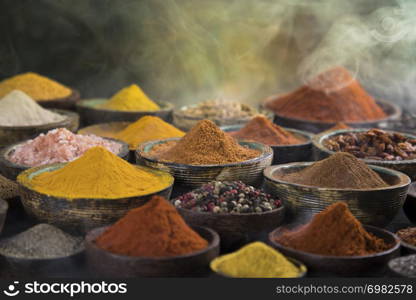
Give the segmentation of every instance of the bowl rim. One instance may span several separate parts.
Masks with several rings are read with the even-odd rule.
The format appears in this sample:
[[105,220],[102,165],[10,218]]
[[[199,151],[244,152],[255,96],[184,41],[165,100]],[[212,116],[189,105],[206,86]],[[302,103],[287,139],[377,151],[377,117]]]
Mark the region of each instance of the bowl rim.
[[[294,277],[270,277],[273,278],[301,278],[305,277],[308,271],[307,267],[304,263],[299,260],[286,255],[282,254],[285,258],[297,267],[297,268],[301,270],[301,271],[298,276]],[[223,272],[217,271],[212,268],[212,262],[221,257],[227,255],[234,253],[235,251],[231,253],[227,253],[220,255],[212,260],[210,264],[210,270],[220,276],[227,278],[268,278],[266,277],[235,277],[227,275]],[[277,252],[279,250],[273,249]]]
[[408,254],[408,255],[396,257],[389,260],[389,262],[387,264],[388,269],[392,272],[394,272],[392,273],[401,277],[410,278],[416,278],[416,275],[412,277],[408,276],[404,275],[406,274],[401,273],[394,269],[391,265],[392,262],[397,260],[402,259],[405,257],[412,256],[416,257],[416,254]]
[[[278,148],[291,148],[302,147],[310,145],[312,145],[312,139],[314,135],[313,134],[306,131],[285,127],[280,127],[287,131],[300,135],[305,139],[305,142],[299,143],[300,144],[282,145],[267,145],[271,147],[273,148],[271,149]],[[235,124],[237,125],[233,125],[221,126],[220,129],[228,133],[237,131],[242,128],[245,124]]]
[[[323,145],[324,141],[336,136],[351,133],[366,132],[374,128],[356,128],[354,129],[343,129],[325,133],[323,133],[316,135],[312,138],[312,143],[314,147],[327,154],[331,155],[337,153],[328,149]],[[414,164],[416,163],[416,159],[410,159],[398,161],[384,160],[378,160],[363,158],[357,158],[369,164],[374,164],[397,165],[401,165]],[[416,135],[413,135],[396,131],[379,129],[387,133],[394,134],[399,134],[411,139],[416,139]]]
[[[193,211],[190,209],[179,207],[174,207],[179,211],[185,211],[197,215],[206,217],[207,216],[214,216],[223,218],[226,217],[243,217],[248,216],[246,217],[255,216],[268,216],[273,215],[278,213],[282,213],[285,211],[285,207],[282,201],[281,200],[281,205],[278,207],[270,211],[263,212],[257,213],[259,212],[243,213],[219,213],[203,212],[199,212]],[[174,206],[173,201],[177,198],[172,198],[174,199],[169,200]]]
[[95,243],[95,239],[108,228],[112,225],[108,225],[106,226],[98,227],[91,230],[87,233],[84,240],[86,249],[91,249],[95,252],[99,252],[104,253],[109,256],[113,259],[121,260],[136,261],[146,261],[163,262],[182,259],[192,257],[198,256],[208,252],[218,247],[220,243],[220,238],[217,232],[212,229],[208,227],[202,226],[190,226],[199,235],[199,230],[205,231],[211,236],[212,240],[208,245],[208,246],[198,251],[186,254],[167,257],[150,257],[140,256],[142,257],[131,256],[113,253],[99,247]]
[[[330,260],[344,260],[348,261],[360,259],[365,259],[378,257],[386,255],[392,253],[400,248],[401,245],[400,240],[397,235],[389,231],[375,226],[370,225],[366,225],[362,224],[366,231],[367,231],[369,227],[371,231],[380,232],[385,233],[383,234],[390,235],[395,240],[395,244],[390,248],[384,251],[362,256],[344,256],[324,255],[311,253],[287,247],[282,245],[274,240],[274,238],[277,232],[283,230],[286,226],[280,226],[275,229],[269,233],[268,238],[271,244],[279,249],[283,249],[283,250],[292,252],[293,253],[297,253],[315,260],[323,259]],[[379,239],[380,237],[375,234]]]
[[135,152],[136,157],[139,157],[149,162],[154,163],[162,164],[166,166],[177,168],[190,168],[197,169],[218,168],[235,167],[233,166],[249,165],[255,162],[264,160],[265,159],[273,157],[273,151],[270,146],[255,142],[249,141],[239,140],[238,142],[241,146],[241,143],[253,144],[258,145],[261,149],[261,155],[246,161],[223,164],[215,165],[217,164],[199,165],[183,164],[171,162],[166,162],[162,161],[152,158],[147,157],[143,155],[145,147],[151,146],[152,147],[156,144],[161,144],[173,141],[177,141],[182,138],[169,138],[167,139],[163,139],[155,140],[139,144]]
[[410,185],[411,179],[405,174],[401,172],[391,169],[375,165],[369,165],[367,166],[377,173],[381,173],[380,172],[389,174],[399,179],[399,183],[386,187],[382,187],[369,189],[361,189],[339,188],[335,188],[321,187],[306,185],[285,181],[274,177],[273,173],[283,168],[292,169],[296,167],[302,167],[304,168],[311,165],[316,162],[295,162],[293,163],[289,163],[266,167],[263,172],[264,179],[275,183],[288,185],[293,186],[299,188],[304,188],[317,190],[324,191],[342,191],[347,192],[351,191],[358,192],[383,191],[406,187]]
[[[366,126],[366,124],[371,124],[388,121],[394,119],[398,118],[402,113],[401,108],[397,105],[387,100],[374,98],[374,99],[377,104],[381,104],[385,106],[389,106],[394,111],[388,115],[384,118],[367,121],[344,121],[330,122],[326,122],[296,118],[284,116],[278,113],[271,109],[267,107],[267,103],[285,94],[276,94],[278,95],[273,95],[266,98],[262,103],[263,107],[273,112],[278,118],[299,122],[304,123],[308,123],[316,125],[334,125],[337,123],[342,122],[348,125],[349,124],[357,126]],[[383,112],[387,113],[386,112],[383,108]]]
[[[21,165],[13,162],[8,159],[9,156],[11,151],[12,151],[17,147],[33,139],[26,139],[28,140],[21,141],[17,143],[12,144],[0,149],[0,164],[2,160],[9,168],[10,167],[23,170],[29,169],[35,167],[39,167],[43,165],[35,166]],[[112,138],[102,137],[101,138],[111,141],[115,142],[121,145],[120,152],[116,155],[122,158],[123,157],[127,156],[129,153],[129,149],[128,144],[120,140]],[[60,163],[64,163],[66,162],[62,162]]]
[[[55,200],[59,200],[68,201],[72,202],[80,200],[99,201],[111,201],[123,199],[133,199],[140,198],[160,193],[164,191],[172,188],[174,184],[174,177],[166,171],[158,170],[144,166],[138,165],[134,165],[135,167],[140,168],[147,169],[152,172],[159,173],[165,175],[169,180],[167,185],[159,190],[151,192],[146,194],[133,196],[112,198],[90,198],[92,197],[84,198],[82,197],[72,198],[49,195],[35,190],[28,185],[29,179],[30,174],[34,172],[39,172],[45,169],[49,168],[53,168],[57,169],[62,167],[67,163],[58,163],[54,164],[51,164],[35,167],[30,168],[23,171],[17,176],[16,180],[19,185],[33,193],[48,197],[48,201]],[[21,181],[23,176],[26,180]]]
[[0,125],[0,129],[7,130],[30,130],[34,129],[51,128],[56,128],[63,127],[74,118],[79,118],[79,117],[78,113],[71,111],[62,109],[50,108],[44,108],[46,109],[53,112],[57,113],[65,118],[62,119],[64,120],[44,124],[36,125],[14,126],[8,126]]
[[156,110],[116,110],[104,108],[98,108],[94,106],[90,106],[86,104],[89,102],[94,101],[102,101],[104,102],[109,100],[109,98],[90,98],[88,99],[84,99],[76,103],[76,107],[84,109],[89,109],[97,111],[102,111],[120,113],[128,113],[132,114],[133,113],[152,113],[164,111],[168,112],[173,110],[174,106],[171,102],[163,101],[153,101],[160,106],[160,109]]

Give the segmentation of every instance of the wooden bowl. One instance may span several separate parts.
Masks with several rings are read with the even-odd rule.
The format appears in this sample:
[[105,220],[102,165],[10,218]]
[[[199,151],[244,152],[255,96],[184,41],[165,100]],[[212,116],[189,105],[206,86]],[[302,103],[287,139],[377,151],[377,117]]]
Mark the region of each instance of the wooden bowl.
[[240,145],[253,149],[260,150],[261,156],[246,161],[221,165],[190,165],[168,162],[164,162],[151,158],[145,156],[156,145],[172,141],[177,141],[181,138],[169,138],[171,139],[158,140],[147,142],[140,145],[136,151],[136,161],[140,164],[157,169],[167,171],[175,177],[175,183],[191,188],[196,188],[206,183],[213,181],[236,181],[240,180],[249,185],[258,186],[262,183],[263,177],[262,172],[264,168],[271,165],[273,153],[272,149],[268,146],[258,143],[243,141],[239,141]]
[[38,136],[39,134],[48,132],[49,130],[62,127],[74,132],[78,129],[79,123],[79,118],[78,114],[73,112],[62,110],[51,110],[67,117],[63,120],[58,122],[35,126],[0,126],[0,148],[3,147]]
[[[272,165],[294,162],[305,161],[312,161],[312,144],[311,140],[313,135],[307,132],[289,128],[283,128],[287,131],[291,133],[296,137],[304,141],[303,143],[292,145],[270,145],[274,153]],[[229,133],[237,131],[241,129],[245,125],[234,125],[228,126],[221,127],[222,130]]]
[[390,272],[389,272],[390,277],[401,278],[411,278],[413,277],[409,277],[404,274],[403,274],[397,270],[396,269],[394,266],[397,260],[401,259],[403,257],[398,257],[393,259],[388,262],[388,268]]
[[178,211],[188,224],[192,226],[205,226],[211,228],[217,232],[221,239],[221,253],[234,251],[240,248],[246,244],[260,239],[262,236],[266,236],[273,229],[280,225],[284,219],[284,207],[282,206],[272,211],[259,213],[243,213],[239,214],[235,213],[218,213],[198,212],[182,208],[177,208]]
[[[324,122],[308,120],[286,117],[277,113],[273,111],[274,115],[274,122],[279,125],[290,128],[293,128],[309,132],[316,133],[320,133],[329,129],[336,125],[336,122]],[[376,102],[382,109],[386,113],[387,117],[382,119],[364,122],[343,122],[351,127],[358,128],[371,128],[378,127],[383,124],[391,120],[395,120],[400,118],[401,114],[401,108],[398,106],[390,102],[380,100],[376,100]],[[267,109],[267,103],[279,97],[280,96],[271,96],[265,100],[263,106]]]
[[116,221],[126,214],[131,209],[141,206],[149,200],[155,195],[160,195],[169,200],[174,180],[173,177],[164,172],[143,167],[137,166],[158,176],[169,179],[167,187],[153,193],[141,196],[113,199],[76,198],[72,199],[50,196],[36,191],[31,188],[30,179],[44,172],[56,170],[65,164],[53,164],[50,165],[32,168],[23,172],[18,176],[17,180],[20,185],[20,189],[21,201],[27,214],[35,218],[40,222],[54,225],[71,232],[78,233],[84,233],[94,228],[107,225]]
[[194,227],[193,229],[202,237],[207,240],[209,244],[207,248],[193,253],[179,256],[171,257],[152,258],[148,257],[135,257],[116,254],[107,251],[97,247],[94,241],[101,234],[105,231],[107,227],[103,227],[90,231],[86,237],[86,248],[87,264],[91,271],[99,276],[123,278],[130,277],[185,277],[209,275],[209,264],[219,253],[219,244],[220,240],[218,234],[211,229],[203,227]]
[[6,219],[7,213],[9,206],[8,202],[2,199],[0,199],[0,233],[2,232],[4,225]]
[[166,102],[157,102],[161,108],[160,110],[152,111],[126,111],[114,110],[99,108],[97,106],[109,100],[105,99],[99,98],[101,99],[93,99],[83,100],[77,103],[77,110],[81,117],[81,119],[84,125],[90,125],[102,123],[115,122],[122,121],[129,122],[133,122],[144,116],[149,115],[156,116],[168,122],[172,122],[172,118],[173,104]]
[[404,212],[409,220],[413,223],[416,224],[416,184],[414,181],[410,186],[408,192],[406,200],[403,207]]
[[[336,152],[331,151],[324,146],[324,142],[329,139],[336,136],[348,133],[359,132],[364,132],[369,130],[367,129],[342,129],[344,130],[339,130],[314,136],[312,140],[313,148],[313,152],[315,160],[320,160],[326,158],[335,153]],[[360,159],[367,164],[375,165],[388,168],[402,172],[408,175],[412,180],[416,180],[416,159],[407,160],[399,161],[375,160],[371,159]],[[397,133],[402,135],[408,138],[416,139],[416,136],[404,133],[401,133],[387,130],[386,132],[393,133]]]
[[[307,267],[301,262],[295,259],[288,257],[285,258],[288,260],[299,269],[300,269],[300,272],[297,277],[293,277],[296,278],[301,278],[306,277],[307,271]],[[231,278],[241,278],[239,277],[232,277],[225,274],[219,271],[215,270],[215,269],[213,266],[213,262],[220,257],[219,257],[215,259],[214,260],[210,265],[212,271],[220,277]]]
[[[23,171],[32,168],[29,166],[12,163],[8,158],[15,150],[19,146],[26,141],[15,144],[11,145],[0,150],[0,174],[7,178],[12,180],[16,180],[17,176]],[[117,155],[122,158],[128,160],[129,156],[129,149],[127,144],[119,140],[108,138],[104,138],[121,144],[121,149]]]
[[400,252],[400,243],[398,238],[391,232],[376,227],[368,226],[364,226],[367,231],[382,239],[389,244],[395,245],[388,250],[376,254],[361,256],[328,256],[308,253],[283,246],[275,241],[287,228],[281,227],[270,233],[269,240],[272,246],[288,257],[292,257],[304,263],[312,275],[328,276],[332,275],[348,277],[357,277],[374,276],[377,274],[382,274],[385,270],[386,265],[391,259],[399,256]]
[[73,254],[68,256],[62,257],[43,259],[38,259],[20,258],[9,256],[0,255],[0,266],[8,271],[13,277],[22,278],[40,278],[63,277],[67,278],[72,274],[76,276],[78,274],[73,274],[76,270],[80,268],[85,264],[84,253],[84,249],[81,249]]
[[347,189],[325,188],[303,185],[289,182],[276,178],[276,175],[291,173],[302,169],[313,164],[312,162],[300,162],[273,166],[265,169],[264,173],[265,179],[265,190],[283,201],[291,216],[295,216],[300,219],[307,219],[323,210],[328,206],[338,201],[342,201],[347,203],[353,215],[364,224],[380,226],[385,226],[393,220],[403,205],[411,179],[406,175],[397,171],[377,166],[369,166],[372,170],[379,174],[390,186],[382,188],[368,189]]
[[74,111],[76,110],[76,104],[80,99],[80,93],[76,90],[73,89],[71,94],[69,96],[62,98],[58,98],[50,100],[47,100],[37,101],[37,103],[45,108],[51,109],[50,108],[67,110]]

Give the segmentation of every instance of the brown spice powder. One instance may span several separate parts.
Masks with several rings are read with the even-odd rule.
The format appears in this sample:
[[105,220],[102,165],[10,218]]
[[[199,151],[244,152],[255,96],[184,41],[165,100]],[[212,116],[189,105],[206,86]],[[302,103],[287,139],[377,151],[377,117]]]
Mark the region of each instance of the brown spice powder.
[[337,202],[330,206],[320,213],[314,216],[310,223],[302,226],[297,230],[287,232],[276,238],[276,242],[284,246],[309,253],[324,255],[339,256],[359,256],[368,255],[381,252],[390,249],[393,245],[386,244],[384,240],[373,235],[367,232],[362,225],[352,214],[345,203],[341,202]]
[[248,123],[242,128],[238,131],[229,133],[232,137],[239,139],[252,140],[258,142],[268,145],[293,145],[302,143],[303,141],[295,136],[291,133],[278,126],[263,116],[256,116]]
[[297,172],[279,175],[276,175],[276,177],[285,181],[304,185],[331,188],[339,188],[362,189],[387,187],[388,185],[381,177],[364,163],[351,154],[343,152],[337,152],[326,159],[316,162],[309,166]]
[[160,145],[151,151],[147,156],[168,162],[173,162],[182,164],[195,165],[223,164],[240,162],[252,159],[259,156],[260,152],[256,150],[247,148],[238,144],[233,138],[218,128],[212,121],[206,120],[202,120],[197,123],[186,135],[177,142],[169,145]]

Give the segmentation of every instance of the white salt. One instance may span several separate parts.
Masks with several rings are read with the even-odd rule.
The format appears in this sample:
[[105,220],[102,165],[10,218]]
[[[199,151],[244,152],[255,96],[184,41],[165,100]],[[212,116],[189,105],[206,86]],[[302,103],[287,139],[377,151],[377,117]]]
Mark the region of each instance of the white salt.
[[32,126],[43,125],[45,124],[59,122],[65,119],[66,117],[43,108],[34,100],[29,96],[23,92],[18,90],[14,90],[5,96],[0,100],[0,126]]

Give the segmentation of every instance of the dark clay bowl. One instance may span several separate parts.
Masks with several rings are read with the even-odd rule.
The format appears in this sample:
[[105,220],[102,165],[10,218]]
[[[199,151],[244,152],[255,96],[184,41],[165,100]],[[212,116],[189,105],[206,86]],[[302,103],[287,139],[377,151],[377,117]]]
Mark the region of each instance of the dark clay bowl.
[[72,199],[50,196],[36,191],[31,188],[30,179],[44,172],[56,170],[65,164],[54,164],[50,165],[32,168],[23,172],[18,176],[17,181],[20,185],[20,189],[21,201],[27,214],[35,218],[40,222],[54,225],[71,232],[80,233],[84,233],[94,228],[107,225],[116,221],[127,213],[131,209],[141,206],[149,200],[155,195],[160,195],[169,200],[174,180],[168,173],[143,167],[137,166],[169,180],[167,186],[163,189],[150,194],[132,197],[113,199],[76,198]]
[[191,277],[208,275],[209,271],[209,264],[219,253],[219,246],[220,240],[218,234],[211,229],[203,227],[194,227],[193,229],[202,237],[208,241],[208,247],[195,253],[172,257],[153,258],[147,257],[135,257],[115,254],[102,249],[96,246],[94,242],[97,237],[106,230],[107,226],[90,231],[86,237],[86,247],[87,265],[93,274],[98,274],[98,276],[123,278],[130,277]]
[[[296,278],[301,278],[306,277],[307,271],[307,267],[301,262],[293,258],[287,257],[285,258],[288,260],[299,269],[300,269],[300,273],[299,274]],[[238,277],[232,277],[225,274],[219,271],[216,271],[212,266],[212,262],[210,265],[213,272],[220,277],[231,278],[240,278]],[[222,243],[222,240],[221,241]]]
[[7,213],[9,206],[8,202],[2,199],[0,199],[0,233],[2,232],[4,225],[6,219]]
[[206,183],[213,181],[236,181],[240,180],[249,185],[259,186],[263,180],[263,176],[262,172],[264,168],[271,165],[273,154],[272,149],[268,146],[259,143],[240,141],[240,145],[253,149],[259,150],[261,155],[253,159],[242,162],[233,163],[221,165],[188,165],[168,162],[164,162],[145,156],[156,145],[172,141],[176,141],[181,138],[171,138],[169,139],[151,141],[140,145],[136,151],[136,159],[137,163],[150,167],[168,172],[175,177],[175,183],[191,188],[196,188]]
[[356,190],[350,189],[323,188],[303,185],[284,181],[276,176],[302,170],[314,163],[310,162],[300,162],[268,167],[264,170],[265,182],[265,190],[283,201],[290,215],[300,219],[307,219],[323,210],[328,206],[338,201],[342,201],[347,203],[353,215],[364,224],[379,226],[383,227],[390,223],[397,214],[403,205],[411,179],[406,175],[397,171],[377,166],[368,166],[374,171],[380,175],[390,186],[384,188]]
[[223,213],[218,213],[198,212],[187,209],[177,208],[178,211],[188,224],[192,226],[205,226],[211,228],[217,232],[221,239],[221,252],[230,252],[238,249],[246,244],[260,239],[263,235],[266,236],[268,232],[281,224],[284,219],[284,208],[283,206],[271,211],[260,213],[240,213],[242,214],[231,213],[227,214]]
[[64,120],[57,122],[36,126],[0,126],[0,148],[22,141],[32,138],[42,133],[45,133],[52,129],[62,127],[74,132],[78,129],[79,123],[79,117],[77,113],[63,110],[51,110],[62,115],[67,117]]
[[394,267],[394,266],[396,262],[397,261],[401,259],[401,257],[397,257],[399,258],[395,258],[389,261],[388,266],[388,268],[390,272],[390,277],[401,278],[412,278],[412,277],[408,277],[408,276],[402,273]]
[[84,125],[90,125],[102,123],[115,122],[123,121],[126,122],[133,122],[137,120],[142,116],[149,115],[156,116],[168,122],[171,122],[172,118],[173,105],[171,103],[163,102],[157,102],[161,108],[160,110],[152,111],[122,111],[99,108],[97,106],[109,100],[105,99],[99,98],[101,99],[93,99],[83,100],[77,103],[77,110],[80,115],[82,121]]
[[[287,131],[304,141],[303,143],[294,145],[273,145],[269,146],[273,149],[273,160],[272,164],[274,165],[293,162],[304,161],[312,161],[312,142],[311,144],[312,135],[304,131],[288,128],[283,128]],[[234,132],[239,130],[245,125],[233,125],[231,126],[225,126],[220,128],[225,132]]]
[[58,98],[50,100],[42,101],[37,101],[37,103],[45,108],[51,109],[52,108],[57,109],[61,109],[75,111],[76,107],[76,103],[80,100],[80,95],[78,91],[73,89],[71,95],[68,96],[63,98]]
[[391,232],[372,226],[364,226],[367,231],[384,240],[386,243],[395,245],[391,249],[375,254],[363,256],[352,256],[348,257],[344,256],[327,256],[308,253],[283,246],[275,241],[275,239],[288,229],[283,227],[278,228],[269,234],[269,240],[272,246],[288,257],[292,257],[304,263],[312,275],[328,276],[332,275],[348,277],[357,277],[374,276],[377,274],[383,274],[387,263],[393,258],[398,257],[400,253],[400,243],[397,237]]
[[[333,137],[344,134],[354,132],[364,132],[369,129],[345,129],[343,130],[339,130],[314,136],[312,140],[313,147],[313,151],[315,160],[320,160],[328,157],[334,153],[336,153],[327,149],[324,144],[325,141]],[[376,160],[370,159],[360,159],[367,164],[375,165],[392,169],[402,172],[408,175],[412,180],[416,180],[416,159],[399,161]],[[398,133],[408,138],[416,139],[416,136],[411,135],[406,133],[402,133],[391,131],[385,131],[391,133]]]
[[413,223],[416,224],[416,183],[413,182],[410,186],[409,188],[407,197],[403,207],[404,212],[409,220]]
[[[336,125],[336,122],[323,122],[308,120],[286,117],[274,112],[274,122],[281,126],[307,131],[307,132],[318,133],[325,131]],[[383,119],[365,122],[343,122],[351,127],[358,128],[369,128],[378,127],[383,124],[391,120],[395,120],[401,117],[401,108],[393,103],[385,101],[377,100],[376,102],[383,110],[386,113],[387,117]],[[267,103],[279,97],[280,96],[272,96],[265,100],[263,106],[267,108]]]
[[[16,180],[16,177],[23,171],[31,168],[30,166],[20,165],[12,162],[7,158],[15,151],[16,147],[25,142],[21,142],[16,144],[12,145],[0,150],[0,174],[7,178],[12,180]],[[106,139],[114,141],[122,145],[120,151],[117,155],[122,158],[127,160],[129,157],[129,149],[127,144],[119,140],[107,138]]]
[[84,249],[80,249],[79,251],[69,256],[44,259],[36,259],[22,258],[0,255],[0,265],[3,270],[7,270],[12,277],[21,278],[41,278],[62,277],[67,278],[77,268],[81,268],[84,263]]
[[[416,254],[416,246],[408,243],[401,239],[399,235],[397,234],[395,235],[399,238],[402,248],[402,254]],[[406,228],[411,227],[413,226],[404,226],[404,227],[397,229],[396,232],[400,230]]]

